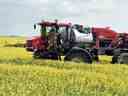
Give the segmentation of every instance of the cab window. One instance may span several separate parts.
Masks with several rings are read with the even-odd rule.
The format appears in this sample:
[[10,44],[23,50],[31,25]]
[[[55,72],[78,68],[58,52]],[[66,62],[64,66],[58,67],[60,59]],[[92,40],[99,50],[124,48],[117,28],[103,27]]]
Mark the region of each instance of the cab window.
[[89,32],[90,34],[91,28],[87,27],[86,27],[84,29],[84,33],[88,34]]

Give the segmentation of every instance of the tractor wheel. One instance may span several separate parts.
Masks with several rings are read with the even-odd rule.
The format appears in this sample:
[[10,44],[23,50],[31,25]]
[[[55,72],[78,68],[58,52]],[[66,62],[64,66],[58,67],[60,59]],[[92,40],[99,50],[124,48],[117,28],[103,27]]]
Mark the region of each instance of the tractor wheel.
[[53,51],[42,51],[36,50],[35,52],[34,50],[33,57],[33,58],[38,59],[47,59],[58,60],[62,58],[59,58],[59,56],[57,52]]
[[120,55],[118,59],[118,63],[121,64],[128,64],[128,53],[124,53],[120,54]]
[[93,60],[99,62],[98,49],[95,48],[91,50],[91,55]]
[[34,51],[33,56],[33,58],[37,59],[41,58],[40,51]]
[[68,52],[64,59],[66,61],[73,61],[78,63],[82,62],[91,64],[92,63],[92,59],[90,54],[88,52],[78,49],[73,49],[75,50],[70,50],[72,51]]
[[120,55],[120,49],[115,49],[114,52],[111,63],[113,64],[118,63],[118,59]]

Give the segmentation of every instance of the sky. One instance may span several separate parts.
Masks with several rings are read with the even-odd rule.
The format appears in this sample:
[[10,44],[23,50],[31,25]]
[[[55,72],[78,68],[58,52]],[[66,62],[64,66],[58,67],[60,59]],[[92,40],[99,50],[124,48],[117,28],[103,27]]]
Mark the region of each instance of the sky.
[[118,32],[128,32],[128,0],[0,0],[0,35],[16,35],[27,36],[39,34],[33,30],[33,24],[41,21],[42,20],[52,20],[57,19],[64,22],[70,22],[84,24],[85,26],[92,27],[112,27],[110,28]]

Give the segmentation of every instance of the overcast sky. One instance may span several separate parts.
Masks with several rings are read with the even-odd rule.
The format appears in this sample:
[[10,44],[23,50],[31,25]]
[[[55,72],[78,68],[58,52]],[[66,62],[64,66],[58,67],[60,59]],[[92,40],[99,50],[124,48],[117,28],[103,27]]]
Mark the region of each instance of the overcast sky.
[[81,23],[86,25],[87,26],[100,26],[104,27],[109,26],[113,29],[120,32],[128,32],[128,0],[0,0],[0,35],[26,35],[35,34],[35,32],[33,30],[33,24],[38,22],[42,19],[43,19],[51,20],[58,19],[62,21],[70,21],[74,23]]

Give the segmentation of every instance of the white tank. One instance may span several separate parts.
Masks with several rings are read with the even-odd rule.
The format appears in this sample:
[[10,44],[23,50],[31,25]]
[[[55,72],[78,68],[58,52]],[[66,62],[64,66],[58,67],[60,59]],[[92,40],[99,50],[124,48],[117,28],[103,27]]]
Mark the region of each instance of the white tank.
[[92,43],[93,41],[93,36],[90,28],[90,32],[84,33],[79,32],[77,29],[73,29],[73,30],[75,34],[75,39],[76,41],[74,42],[81,43]]

